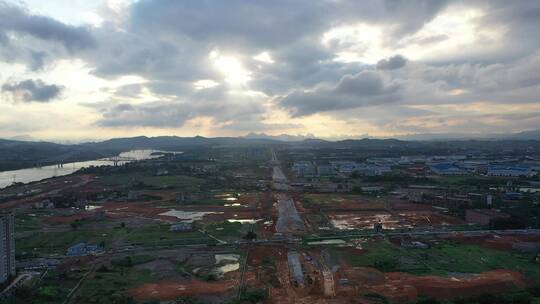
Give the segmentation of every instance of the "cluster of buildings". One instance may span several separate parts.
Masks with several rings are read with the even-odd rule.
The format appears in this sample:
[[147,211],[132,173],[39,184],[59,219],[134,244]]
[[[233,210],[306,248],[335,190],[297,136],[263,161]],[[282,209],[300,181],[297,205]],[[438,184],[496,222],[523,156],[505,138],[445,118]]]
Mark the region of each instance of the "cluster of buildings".
[[444,162],[442,163],[438,163],[430,164],[430,168],[431,172],[441,175],[457,175],[480,174],[488,176],[509,177],[529,177],[535,175],[540,169],[540,165],[536,164],[514,163],[516,164],[489,164],[486,162]]
[[354,173],[359,175],[368,176],[378,176],[386,173],[391,172],[391,167],[385,164],[373,163],[359,163],[354,161],[344,160],[337,161],[318,162],[306,161],[298,161],[293,164],[292,170],[297,176],[302,177],[331,176],[330,175],[340,174],[349,175]]

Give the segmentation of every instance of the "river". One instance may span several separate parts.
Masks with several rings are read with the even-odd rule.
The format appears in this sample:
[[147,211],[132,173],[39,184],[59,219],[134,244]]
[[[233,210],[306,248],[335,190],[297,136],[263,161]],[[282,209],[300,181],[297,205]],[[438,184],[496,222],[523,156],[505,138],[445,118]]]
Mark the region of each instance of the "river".
[[[102,160],[83,161],[63,164],[63,166],[59,168],[55,165],[50,166],[38,167],[0,172],[0,189],[9,186],[14,182],[27,183],[38,181],[52,177],[69,175],[77,171],[82,168],[86,168],[92,166],[96,166],[113,165],[113,162],[109,160]],[[182,152],[172,152],[156,150],[134,150],[121,153],[117,156],[131,158],[135,161],[156,158],[160,157],[160,155],[151,155],[155,152],[180,153]],[[124,164],[130,161],[119,161],[118,165]]]

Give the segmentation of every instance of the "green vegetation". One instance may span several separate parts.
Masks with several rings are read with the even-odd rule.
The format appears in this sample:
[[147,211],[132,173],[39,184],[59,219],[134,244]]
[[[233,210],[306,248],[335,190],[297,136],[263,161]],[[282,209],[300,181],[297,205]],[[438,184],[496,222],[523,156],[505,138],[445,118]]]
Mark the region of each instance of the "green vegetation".
[[203,242],[210,242],[214,241],[210,239],[203,234],[196,230],[179,232],[174,232],[170,231],[170,225],[166,224],[162,224],[160,225],[148,226],[137,229],[128,229],[128,233],[125,239],[127,244],[147,246],[160,246],[186,244],[199,244]]
[[[149,255],[138,255],[134,256],[128,256],[111,260],[111,264],[114,266],[123,267],[131,267],[135,265],[143,264],[149,262],[150,262],[156,259],[156,257]],[[102,270],[106,270],[106,267],[105,269]]]
[[17,239],[16,244],[16,250],[17,254],[41,255],[56,254],[65,254],[68,247],[81,242],[96,244],[104,244],[106,248],[109,246],[113,238],[125,233],[125,231],[121,229],[101,229],[97,230],[91,229],[82,229],[80,228],[76,230],[70,230],[59,232],[39,232],[33,233],[23,238]]
[[147,270],[138,270],[132,267],[140,259],[136,257],[127,257],[112,264],[114,266],[110,269],[101,269],[95,273],[93,277],[86,280],[77,293],[76,298],[80,300],[84,299],[84,303],[120,303],[119,299],[125,299],[125,293],[126,289],[138,286],[148,282],[156,281],[158,278],[155,274]]
[[366,266],[375,267],[383,271],[402,271],[422,275],[446,275],[453,272],[464,273],[478,273],[498,269],[507,269],[519,271],[532,278],[540,279],[540,267],[534,263],[534,254],[523,254],[489,249],[474,245],[459,244],[448,242],[436,245],[428,249],[406,249],[388,242],[371,242],[363,245],[367,252],[359,255],[352,255],[348,258],[353,266]]
[[149,175],[145,175],[138,173],[131,173],[129,174],[116,174],[99,176],[102,184],[109,186],[116,186],[129,185],[136,186],[140,188],[159,189],[169,189],[185,191],[198,191],[205,182],[204,179],[189,176],[181,175],[155,176]]
[[14,297],[0,301],[1,304],[16,304],[21,303],[44,304],[51,304],[62,303],[66,298],[72,288],[74,288],[83,275],[81,272],[75,272],[65,273],[54,271],[50,271],[43,279],[38,286],[28,285],[22,287],[17,290]]
[[17,214],[15,217],[15,230],[18,231],[36,230],[40,229],[41,221],[41,215],[35,214],[33,216],[28,214]]
[[252,228],[256,230],[256,224],[252,224],[235,222],[222,221],[222,222],[204,224],[203,229],[208,233],[214,236],[221,237],[240,237],[244,235],[249,231],[251,231]]

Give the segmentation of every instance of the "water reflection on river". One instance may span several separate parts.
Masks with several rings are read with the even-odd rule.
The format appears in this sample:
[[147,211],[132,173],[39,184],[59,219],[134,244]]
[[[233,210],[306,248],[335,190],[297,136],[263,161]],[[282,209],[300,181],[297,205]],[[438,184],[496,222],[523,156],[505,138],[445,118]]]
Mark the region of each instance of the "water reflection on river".
[[[0,172],[0,189],[11,185],[14,181],[17,182],[28,183],[45,179],[57,176],[62,176],[71,174],[82,168],[86,168],[92,166],[96,166],[113,165],[114,163],[108,160],[95,160],[91,161],[87,161],[68,163],[63,164],[59,169],[56,165],[8,171]],[[123,157],[130,158],[134,160],[142,160],[156,158],[160,157],[162,155],[151,155],[155,152],[165,152],[167,151],[151,150],[133,150],[126,152],[120,153],[118,157]],[[119,161],[118,165],[124,164],[130,161]],[[181,153],[179,152],[169,152],[172,153]]]

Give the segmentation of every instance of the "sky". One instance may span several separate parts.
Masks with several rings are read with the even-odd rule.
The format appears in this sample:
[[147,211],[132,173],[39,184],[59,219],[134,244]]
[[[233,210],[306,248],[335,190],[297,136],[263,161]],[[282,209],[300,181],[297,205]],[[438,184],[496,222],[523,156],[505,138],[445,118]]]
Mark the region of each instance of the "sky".
[[251,133],[306,135],[329,139],[358,138],[368,136],[383,137],[429,133],[484,134],[517,132],[540,129],[540,1],[365,0],[227,0],[0,0],[0,138],[27,138],[58,141],[80,141],[144,135],[209,136],[240,136]]

